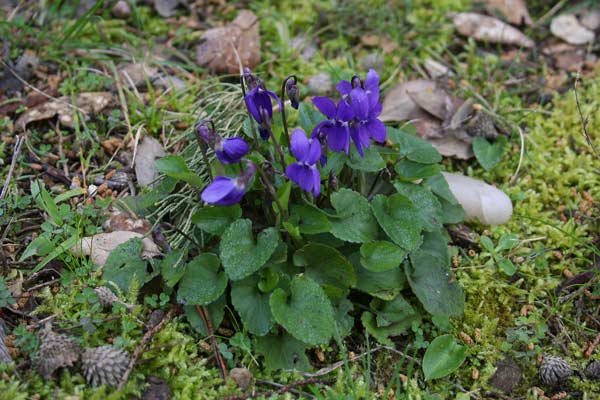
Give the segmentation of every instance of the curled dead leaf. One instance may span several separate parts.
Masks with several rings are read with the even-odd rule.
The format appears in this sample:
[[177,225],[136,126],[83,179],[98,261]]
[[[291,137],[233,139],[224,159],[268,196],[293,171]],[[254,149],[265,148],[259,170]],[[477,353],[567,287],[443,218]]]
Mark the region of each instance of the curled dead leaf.
[[551,21],[550,29],[553,35],[573,45],[580,45],[594,41],[595,36],[594,32],[582,26],[576,16],[572,14],[564,14],[556,17]]
[[486,7],[487,10],[492,13],[498,13],[503,16],[510,23],[516,25],[520,25],[524,24],[529,26],[533,23],[524,0],[487,0]]
[[162,145],[159,141],[149,136],[145,136],[138,146],[135,161],[135,171],[138,183],[142,186],[151,186],[157,176],[157,171],[154,163],[156,159],[166,156],[167,154]]
[[419,79],[406,82],[398,85],[389,91],[384,100],[380,119],[385,122],[395,122],[409,120],[421,117],[423,113],[419,113],[420,108],[407,92],[415,93],[427,90],[434,90],[436,86],[436,82],[432,80]]
[[109,255],[117,246],[124,243],[133,238],[141,238],[143,246],[142,257],[146,259],[152,258],[160,255],[160,250],[152,239],[136,232],[124,231],[114,231],[109,233],[103,233],[88,237],[82,238],[81,242],[71,248],[71,252],[77,256],[87,255],[91,257],[92,261],[99,266],[104,266]]
[[[62,97],[42,103],[26,111],[20,116],[16,122],[16,129],[25,130],[26,125],[32,122],[49,119],[58,116],[58,120],[62,125],[70,128],[74,127],[73,107],[69,96],[62,96]],[[108,92],[89,92],[87,93],[81,93],[77,96],[75,106],[87,114],[96,114],[100,112],[109,105],[112,99],[112,94]]]
[[455,13],[451,15],[456,28],[461,35],[471,37],[477,40],[510,45],[515,45],[530,48],[534,48],[534,42],[519,30],[495,18],[475,13],[466,12],[464,13]]
[[260,46],[259,19],[255,14],[248,10],[241,10],[233,22],[223,27],[215,28],[205,31],[201,38],[202,42],[196,47],[196,60],[199,65],[207,67],[215,72],[220,73],[239,74],[238,54],[240,61],[244,67],[254,68],[260,61]]
[[131,216],[130,214],[116,209],[110,211],[110,213],[107,220],[103,224],[104,232],[123,231],[127,231],[136,232],[144,235],[148,233],[152,230],[152,226],[148,220],[143,218]]

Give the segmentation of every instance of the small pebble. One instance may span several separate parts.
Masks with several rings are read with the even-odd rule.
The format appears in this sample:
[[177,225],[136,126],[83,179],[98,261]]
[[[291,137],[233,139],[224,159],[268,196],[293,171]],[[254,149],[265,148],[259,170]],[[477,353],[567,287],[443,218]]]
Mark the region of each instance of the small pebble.
[[313,76],[309,79],[308,86],[309,89],[312,94],[324,95],[332,91],[333,85],[331,78],[328,73],[320,73]]
[[131,9],[129,4],[124,0],[119,0],[114,6],[112,9],[112,12],[115,17],[121,19],[126,19],[130,17],[131,15]]
[[249,387],[253,377],[252,373],[246,368],[233,368],[230,373],[230,377],[236,384],[239,388],[245,391]]

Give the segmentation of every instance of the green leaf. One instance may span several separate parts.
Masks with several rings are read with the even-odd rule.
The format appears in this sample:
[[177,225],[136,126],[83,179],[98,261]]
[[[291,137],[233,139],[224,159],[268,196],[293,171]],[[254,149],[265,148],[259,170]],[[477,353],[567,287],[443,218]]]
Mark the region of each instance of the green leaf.
[[321,121],[325,120],[325,116],[324,116],[314,107],[312,103],[302,102],[299,106],[299,123],[303,130],[308,133],[312,132],[313,128]]
[[231,300],[244,325],[250,333],[260,336],[266,335],[272,327],[274,322],[269,303],[270,293],[263,293],[258,287],[258,277],[254,275],[243,280],[232,283],[231,296]]
[[256,350],[265,357],[265,362],[267,370],[280,370],[278,369],[306,371],[310,369],[309,361],[305,353],[306,349],[306,345],[302,342],[289,335],[285,335],[279,336],[272,335],[256,338]]
[[432,192],[442,199],[453,205],[458,204],[458,202],[455,197],[451,191],[447,182],[443,175],[440,173],[437,174],[424,179],[423,184],[431,189]]
[[37,205],[45,211],[50,217],[52,223],[58,226],[62,226],[63,220],[59,211],[57,204],[52,197],[48,191],[46,190],[45,185],[42,180],[31,181],[30,187],[32,196],[35,200]]
[[32,256],[43,256],[51,252],[55,247],[53,243],[45,236],[42,235],[31,241],[19,259],[20,262]]
[[466,215],[464,210],[460,204],[452,204],[447,201],[443,199],[440,199],[440,203],[442,207],[442,217],[443,215],[442,224],[457,224],[465,220]]
[[291,219],[295,220],[295,225],[298,226],[300,232],[306,234],[315,234],[329,232],[331,229],[331,224],[325,213],[316,207],[308,205],[292,205],[291,210]]
[[[277,197],[284,211],[288,211],[288,206],[292,185],[292,181],[286,181],[282,186],[278,188],[277,193]],[[276,203],[273,202],[272,206],[274,211],[279,214],[279,209]]]
[[206,305],[211,303],[220,297],[224,292],[227,285],[227,278],[225,274],[219,271],[220,263],[219,259],[215,254],[209,253],[204,253],[199,255],[189,262],[185,270],[185,272],[179,284],[177,299],[179,303],[190,305]]
[[488,252],[492,254],[496,254],[495,250],[494,245],[492,241],[488,236],[483,235],[481,236],[480,237],[480,243],[483,248]]
[[247,219],[240,219],[231,224],[223,233],[220,245],[220,255],[225,271],[231,280],[240,280],[259,270],[270,258],[277,248],[279,242],[278,231],[274,228],[267,228],[258,235],[255,244],[252,232],[252,222]]
[[448,261],[441,255],[437,255],[430,251],[418,250],[410,255],[410,263],[405,263],[405,270],[409,284],[412,290],[428,312],[433,315],[458,316],[463,314],[465,298],[463,290],[451,274]]
[[155,160],[155,165],[158,171],[168,176],[188,183],[198,188],[202,188],[205,182],[197,175],[189,170],[182,156],[167,156],[162,158]]
[[337,238],[344,241],[355,243],[362,243],[374,240],[377,236],[377,223],[372,214],[367,199],[358,193],[348,189],[343,189],[331,195],[331,203],[338,213],[331,221],[332,226],[331,233]]
[[507,276],[511,276],[515,274],[517,270],[516,266],[515,266],[511,260],[507,258],[502,258],[498,263],[498,265],[499,269],[503,271]]
[[335,315],[335,319],[337,331],[334,333],[341,338],[348,336],[351,332],[354,325],[354,317],[349,314],[354,308],[352,302],[346,298],[343,298],[334,310]]
[[467,346],[458,344],[452,335],[443,335],[435,338],[428,347],[425,353],[422,366],[426,381],[443,377],[448,375],[457,370],[466,358],[467,352]]
[[404,131],[392,128],[387,128],[388,137],[392,143],[399,145],[399,156],[418,163],[427,164],[435,164],[440,162],[442,158],[438,151],[427,141]]
[[395,170],[398,174],[401,179],[408,181],[412,181],[429,177],[437,174],[440,172],[441,168],[438,164],[424,164],[412,161],[407,159],[404,159],[395,164]]
[[439,201],[433,193],[425,186],[402,182],[398,182],[393,185],[397,191],[410,199],[414,205],[418,205],[418,210],[422,220],[424,229],[428,231],[433,231],[438,230],[441,226],[443,219],[442,207]]
[[140,287],[148,281],[150,277],[147,271],[146,261],[142,260],[141,255],[143,247],[141,238],[132,238],[124,243],[120,244],[110,253],[102,270],[103,271],[102,278],[107,281],[113,282],[124,292],[128,292],[131,282],[135,278]]
[[183,264],[183,260],[186,254],[181,250],[173,250],[172,252],[168,253],[160,263],[160,268],[161,274],[164,280],[166,285],[171,288],[175,286],[179,282],[183,276],[186,270],[186,266]]
[[[217,329],[222,323],[224,316],[224,310],[227,305],[226,296],[222,295],[221,297],[212,303],[206,306],[208,310],[213,329]],[[208,336],[209,333],[205,323],[198,313],[196,305],[188,305],[183,307],[186,318],[192,327],[203,336]]]
[[215,235],[221,235],[226,228],[234,221],[241,217],[242,213],[241,207],[237,204],[232,206],[207,206],[202,208],[192,216],[192,222],[205,232]]
[[364,149],[364,156],[361,156],[353,145],[346,160],[346,164],[352,169],[367,172],[377,172],[386,167],[386,164],[377,149],[375,144],[369,147]]
[[502,236],[501,236],[498,242],[498,246],[495,248],[496,252],[501,252],[507,250],[511,250],[518,244],[519,240],[517,235],[513,234],[506,234]]
[[46,256],[41,260],[31,272],[32,273],[38,272],[40,270],[51,261],[70,249],[77,244],[81,242],[77,235],[73,235],[66,240],[60,243]]
[[302,248],[296,251],[294,255],[294,265],[305,267],[305,274],[323,287],[327,293],[339,298],[345,294],[348,288],[353,287],[356,283],[356,279],[353,267],[342,255],[338,250],[327,245],[316,243],[309,243]]
[[366,330],[381,343],[391,345],[392,341],[388,338],[404,334],[407,332],[415,322],[419,322],[422,318],[414,309],[402,296],[398,296],[391,301],[385,301],[378,299],[374,299],[370,305],[375,314],[368,312],[364,312],[360,318]]
[[497,140],[493,144],[489,142],[483,137],[475,137],[472,142],[472,146],[474,154],[481,166],[487,171],[492,169],[501,162],[507,146],[507,140],[505,136],[499,136]]
[[421,241],[421,237],[422,223],[418,209],[414,206],[410,199],[401,194],[395,194],[388,197],[380,194],[374,197],[371,203],[371,207],[376,218],[382,228],[392,241],[407,251],[412,251],[418,246]]
[[360,249],[361,259],[361,263],[363,267],[370,271],[377,272],[381,272],[391,270],[399,267],[408,253],[393,243],[385,241],[374,241],[362,245]]
[[373,296],[385,300],[393,300],[400,292],[400,291],[407,287],[407,280],[404,272],[402,266],[394,269],[382,272],[373,272],[366,269],[361,265],[359,253],[353,253],[348,258],[355,270],[357,283],[356,289]]
[[297,339],[311,345],[315,345],[327,343],[333,335],[334,327],[333,323],[334,319],[333,308],[323,289],[314,281],[306,276],[295,276],[291,283],[289,296],[283,289],[276,289],[272,294],[270,300],[271,310],[276,321]]

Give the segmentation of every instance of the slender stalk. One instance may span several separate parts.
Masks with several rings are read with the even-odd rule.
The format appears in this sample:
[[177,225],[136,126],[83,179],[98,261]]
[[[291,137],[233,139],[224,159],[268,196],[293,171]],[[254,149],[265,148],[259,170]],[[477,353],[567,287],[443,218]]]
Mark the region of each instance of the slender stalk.
[[[210,162],[207,155],[206,148],[207,146],[199,135],[200,134],[196,134],[196,136],[202,155],[205,166],[210,179],[213,180],[212,170],[211,169]],[[203,120],[197,125],[195,126],[200,126],[200,124],[210,123],[212,127],[213,132],[215,132],[214,122],[210,119],[206,119],[208,120]]]
[[295,85],[297,83],[297,79],[295,75],[289,75],[283,82],[281,88],[281,98],[282,102],[281,113],[283,126],[285,135],[287,142],[288,143],[286,143],[289,148],[290,144],[290,138],[288,130],[287,120],[285,112],[285,101],[282,99],[285,99],[286,83],[291,79],[293,79]]
[[[247,109],[247,113],[249,117],[251,126],[251,130],[253,135],[254,143],[255,141],[255,146],[258,151],[259,147],[259,144],[258,137],[255,124],[252,116],[249,111]],[[245,85],[245,81],[243,76],[244,75],[240,76],[240,83],[244,100],[246,96]]]
[[282,170],[285,171],[286,167],[285,161],[285,157],[282,148],[278,142],[273,132],[271,132],[271,136],[277,152],[280,157],[280,161],[282,166]]
[[[280,215],[287,217],[287,215],[284,210],[278,198],[275,190],[273,186],[269,180],[268,177],[261,166],[257,165],[256,164],[256,168],[260,176],[263,183],[276,205],[279,211]],[[279,217],[277,223],[279,226]]]

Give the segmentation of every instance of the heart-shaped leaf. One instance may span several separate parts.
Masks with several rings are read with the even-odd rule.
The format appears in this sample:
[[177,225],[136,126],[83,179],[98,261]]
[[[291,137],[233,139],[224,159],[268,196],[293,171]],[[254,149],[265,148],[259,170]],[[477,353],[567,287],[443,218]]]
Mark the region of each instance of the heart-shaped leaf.
[[452,335],[443,335],[435,338],[428,347],[424,355],[422,368],[427,381],[440,378],[448,375],[457,370],[466,358],[467,348],[466,346],[458,344]]
[[270,293],[263,293],[258,287],[258,276],[252,276],[232,284],[231,295],[232,302],[235,308],[249,332],[259,336],[263,336],[267,334],[273,325],[274,321],[269,304]]
[[488,142],[488,140],[483,137],[477,137],[473,139],[472,146],[475,156],[482,167],[487,171],[491,170],[501,161],[506,149],[507,141],[506,136],[499,136],[497,140],[493,143]]
[[418,210],[422,220],[424,229],[428,231],[432,231],[439,230],[443,221],[442,206],[437,198],[427,187],[410,183],[398,182],[393,185],[397,191],[410,199],[412,203],[419,206]]
[[399,178],[408,181],[412,181],[429,177],[437,174],[440,172],[441,168],[438,164],[425,164],[416,162],[406,159],[405,159],[398,162],[394,167],[399,176]]
[[434,315],[455,316],[461,315],[463,311],[465,298],[463,290],[455,279],[451,274],[447,260],[428,251],[418,250],[410,255],[410,263],[405,263],[405,270],[407,278],[412,290],[428,312]]
[[316,207],[308,205],[293,205],[291,208],[291,218],[298,227],[301,233],[308,234],[315,234],[329,232],[331,229],[331,224],[325,213]]
[[348,189],[343,189],[331,195],[331,202],[338,214],[330,220],[332,225],[331,232],[336,238],[353,243],[362,243],[371,241],[375,239],[377,235],[377,223],[372,214],[367,199],[358,193]]
[[368,172],[377,172],[384,168],[386,164],[377,149],[375,145],[369,147],[364,149],[364,154],[362,157],[353,146],[350,151],[349,155],[346,160],[346,164],[351,168],[355,170],[363,171]]
[[393,300],[401,291],[407,287],[407,280],[402,266],[394,269],[381,272],[375,272],[367,270],[361,265],[359,253],[354,253],[348,258],[355,270],[357,283],[355,288],[373,296],[385,300]]
[[295,276],[291,283],[289,296],[283,289],[276,289],[272,294],[270,300],[271,310],[276,321],[297,339],[311,345],[327,343],[333,335],[334,329],[334,315],[332,306],[327,296],[321,286],[307,276]]
[[305,267],[305,274],[324,287],[327,293],[336,297],[340,297],[345,293],[348,288],[353,287],[356,283],[356,279],[353,267],[351,265],[338,250],[329,246],[318,243],[309,243],[294,253],[294,265]]
[[[198,312],[198,305],[188,305],[183,307],[184,313],[188,321],[193,328],[203,336],[208,336],[209,332],[204,321]],[[207,306],[209,316],[214,329],[218,328],[222,322],[224,317],[224,310],[227,305],[227,299],[226,295],[223,295]]]
[[424,164],[435,164],[441,161],[442,158],[438,151],[427,141],[405,131],[393,128],[388,128],[387,130],[389,139],[395,144],[399,144],[399,157],[405,157],[411,161]]
[[205,232],[216,235],[221,235],[223,232],[232,222],[241,217],[242,213],[241,206],[237,205],[227,207],[219,206],[210,206],[204,207],[195,213],[192,217],[192,222]]
[[220,255],[225,271],[231,280],[240,280],[259,270],[270,258],[277,248],[279,241],[277,230],[274,228],[267,228],[258,235],[255,244],[252,232],[252,222],[247,219],[240,219],[231,224],[224,232],[221,239],[220,248]]
[[373,241],[362,245],[360,249],[361,259],[361,263],[363,267],[370,271],[377,272],[381,272],[391,270],[399,267],[408,253],[393,243],[385,241]]
[[151,278],[147,272],[146,261],[142,260],[141,255],[143,248],[143,243],[141,238],[133,238],[119,245],[110,253],[102,270],[102,276],[104,280],[115,283],[123,292],[128,292],[132,280],[135,279],[139,288]]
[[281,336],[270,335],[262,337],[258,337],[256,347],[257,352],[263,355],[265,359],[265,365],[268,370],[276,370],[280,369],[306,371],[309,370],[310,366],[308,359],[305,353],[306,349],[306,345],[302,342],[289,335],[285,334]]
[[302,102],[299,106],[299,123],[302,128],[305,132],[311,132],[314,127],[320,122],[324,120],[325,118],[311,103],[307,102]]
[[220,263],[219,259],[215,254],[209,253],[203,253],[196,257],[188,263],[184,274],[180,281],[177,296],[178,302],[188,305],[206,305],[211,303],[221,296],[225,290],[228,281],[226,276],[223,272],[219,272]]
[[422,223],[418,209],[413,204],[410,199],[401,194],[395,194],[388,197],[382,195],[378,195],[373,198],[371,205],[372,210],[379,224],[392,241],[407,251],[412,251],[418,246],[421,240],[420,234],[422,229]]
[[373,300],[370,305],[375,314],[368,312],[363,313],[361,320],[366,330],[380,342],[384,344],[392,344],[390,337],[397,336],[406,333],[410,328],[414,322],[420,321],[421,317],[407,301],[402,296],[398,296],[391,301],[385,301],[377,299]]

